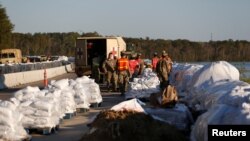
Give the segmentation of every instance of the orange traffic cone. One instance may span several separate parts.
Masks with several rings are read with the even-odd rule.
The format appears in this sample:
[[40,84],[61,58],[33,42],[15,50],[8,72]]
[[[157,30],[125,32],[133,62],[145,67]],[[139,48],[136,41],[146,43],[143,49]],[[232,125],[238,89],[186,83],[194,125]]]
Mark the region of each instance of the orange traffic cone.
[[45,89],[48,85],[48,82],[46,69],[44,69],[44,87]]

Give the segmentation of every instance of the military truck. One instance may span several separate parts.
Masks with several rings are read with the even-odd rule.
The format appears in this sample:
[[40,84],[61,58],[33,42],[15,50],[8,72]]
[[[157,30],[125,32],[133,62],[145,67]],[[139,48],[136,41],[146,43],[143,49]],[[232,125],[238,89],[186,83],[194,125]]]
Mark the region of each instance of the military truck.
[[0,52],[0,64],[16,63],[21,63],[22,61],[22,54],[20,49],[2,49]]
[[99,57],[99,62],[100,66],[110,52],[114,54],[117,58],[120,58],[120,52],[122,51],[126,51],[126,44],[122,37],[115,37],[111,36],[113,37],[79,37],[76,39],[75,58],[75,73],[76,73],[78,77],[80,77],[84,75],[91,75],[91,71],[93,64],[93,58],[95,57]]

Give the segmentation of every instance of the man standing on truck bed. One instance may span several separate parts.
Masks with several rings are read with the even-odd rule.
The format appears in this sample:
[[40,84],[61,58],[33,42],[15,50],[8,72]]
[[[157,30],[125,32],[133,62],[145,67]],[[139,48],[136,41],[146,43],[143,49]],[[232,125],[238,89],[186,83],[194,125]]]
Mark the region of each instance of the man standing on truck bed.
[[94,56],[92,60],[92,78],[94,78],[96,83],[99,83],[100,79],[100,71],[99,66],[100,62],[100,58],[97,52],[96,53],[95,51]]
[[104,62],[102,66],[104,72],[106,77],[107,83],[107,87],[109,92],[110,90],[110,85],[112,82],[112,87],[114,92],[116,91],[117,87],[117,76],[116,72],[117,68],[116,69],[117,60],[114,59],[113,53],[109,53],[108,57]]
[[118,79],[119,87],[122,97],[125,93],[125,92],[127,89],[130,75],[129,70],[129,60],[127,58],[125,53],[123,52],[121,52],[121,57],[122,58],[118,59],[117,63]]

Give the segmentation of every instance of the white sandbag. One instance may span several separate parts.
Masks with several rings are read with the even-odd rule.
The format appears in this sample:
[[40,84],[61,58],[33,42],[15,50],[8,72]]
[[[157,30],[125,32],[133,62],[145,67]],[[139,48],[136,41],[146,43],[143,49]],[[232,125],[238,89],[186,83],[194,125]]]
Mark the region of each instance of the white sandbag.
[[84,108],[89,109],[90,104],[87,98],[88,98],[86,94],[88,92],[84,91],[86,90],[82,88],[80,89],[76,89],[75,91],[76,93],[74,99],[75,99],[76,107],[77,108]]
[[65,113],[74,113],[76,110],[76,105],[74,99],[74,91],[72,89],[68,88],[69,89],[62,90],[61,97],[61,101],[62,109],[64,112]]
[[145,112],[141,105],[142,104],[143,104],[142,102],[137,99],[130,99],[132,100],[128,100],[120,103],[112,107],[111,110],[118,111],[125,111],[123,110],[127,111],[131,111],[142,112],[144,113]]
[[87,87],[86,91],[88,91],[86,94],[88,98],[88,102],[91,103],[100,103],[102,102],[102,98],[100,88],[98,84],[96,83],[89,83],[91,84],[86,84],[85,87]]
[[22,140],[29,137],[29,136],[22,125],[21,122],[23,116],[15,109],[16,105],[14,103],[7,101],[0,101],[0,140],[6,140],[17,141]]
[[45,110],[46,111],[51,110],[54,106],[52,102],[50,101],[42,101],[38,100],[40,101],[34,101],[31,106],[40,110]]
[[60,80],[51,82],[51,84],[54,88],[55,87],[59,89],[63,89],[69,86],[69,79],[64,79]]

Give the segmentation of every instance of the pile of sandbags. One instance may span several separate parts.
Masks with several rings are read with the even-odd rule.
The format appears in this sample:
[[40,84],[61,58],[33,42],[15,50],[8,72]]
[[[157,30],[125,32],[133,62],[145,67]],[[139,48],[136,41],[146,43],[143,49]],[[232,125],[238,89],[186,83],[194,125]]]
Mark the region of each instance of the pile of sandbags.
[[131,82],[130,81],[128,90],[125,94],[125,98],[127,99],[136,98],[149,98],[152,93],[156,93],[160,91],[160,90],[159,86],[160,82],[158,78],[156,73],[153,72],[151,68],[145,68],[141,76],[133,79],[133,82]]
[[[102,102],[102,98],[100,88],[98,84],[96,83],[95,83],[94,79],[90,79],[89,77],[85,76],[78,78],[74,81],[76,82],[71,82],[71,85],[75,91],[76,95],[75,96],[75,100],[76,100],[78,104],[77,107],[85,108],[91,104],[97,103],[101,103]],[[81,103],[81,101],[86,101],[85,103]]]
[[22,123],[25,128],[52,128],[59,124],[60,117],[61,115],[60,102],[54,95],[53,97],[51,93],[47,93],[44,91],[40,91],[39,87],[28,87],[26,88],[18,91],[14,94],[14,98],[10,99],[13,101],[17,101],[21,104],[18,105],[18,111],[24,115],[23,120],[22,118]]
[[0,101],[0,140],[13,141],[18,141],[28,139],[30,139],[30,137],[24,129],[24,128],[22,125],[22,114],[18,112],[17,107],[17,105],[12,102],[6,101]]
[[56,81],[51,81],[49,88],[53,90],[60,90],[61,92],[61,96],[60,98],[62,109],[64,112],[65,113],[74,113],[76,110],[76,106],[74,97],[75,93],[74,89],[71,87],[70,87],[69,83],[69,79],[64,79]]

